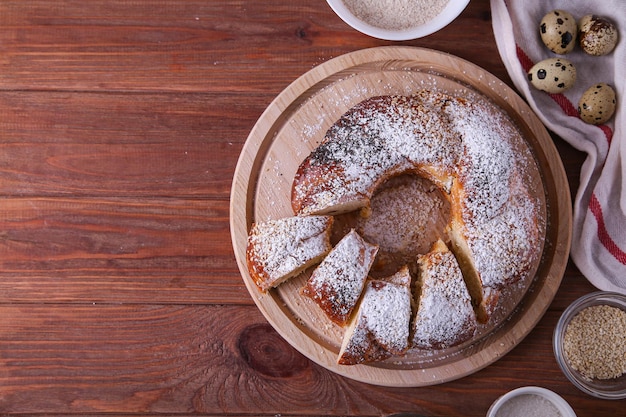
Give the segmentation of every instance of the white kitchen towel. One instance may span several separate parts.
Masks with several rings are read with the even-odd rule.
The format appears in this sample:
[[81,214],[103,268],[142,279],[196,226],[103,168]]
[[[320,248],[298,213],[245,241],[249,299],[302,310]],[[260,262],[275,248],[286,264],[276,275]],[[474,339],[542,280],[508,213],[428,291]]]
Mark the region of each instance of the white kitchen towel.
[[[579,188],[576,192],[573,210],[573,232],[571,258],[588,280],[599,289],[626,293],[626,126],[624,102],[626,97],[626,0],[607,0],[600,2],[584,0],[557,1],[553,0],[491,0],[493,30],[500,55],[514,84],[546,126],[574,147],[586,153],[587,157],[581,169]],[[539,25],[543,16],[554,9],[567,10],[578,20],[589,13],[609,18],[619,29],[618,44],[611,54],[603,56],[590,56],[577,45],[568,55],[557,55],[544,46],[539,33]],[[561,94],[550,94],[534,89],[527,80],[527,72],[536,62],[553,57],[562,57],[571,61],[577,69],[577,78],[573,87]],[[597,126],[584,123],[578,116],[577,108],[580,97],[586,89],[599,82],[605,82],[615,89],[617,97],[617,111],[607,124]]]

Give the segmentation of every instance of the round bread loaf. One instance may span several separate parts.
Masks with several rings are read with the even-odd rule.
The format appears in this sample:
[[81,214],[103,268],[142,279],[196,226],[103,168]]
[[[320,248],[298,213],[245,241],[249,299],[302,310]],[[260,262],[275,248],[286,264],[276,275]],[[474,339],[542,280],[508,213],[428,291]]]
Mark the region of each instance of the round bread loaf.
[[439,187],[450,203],[450,219],[444,234],[460,266],[479,321],[483,323],[487,321],[504,288],[523,278],[527,279],[541,256],[543,245],[542,203],[535,192],[530,192],[526,173],[529,166],[536,167],[536,161],[517,152],[516,144],[524,143],[519,130],[503,111],[485,99],[471,100],[433,91],[422,91],[409,96],[380,96],[369,98],[350,109],[328,130],[321,144],[300,164],[293,182],[291,200],[296,215],[337,215],[367,207],[378,186],[392,177],[409,172],[422,176]]

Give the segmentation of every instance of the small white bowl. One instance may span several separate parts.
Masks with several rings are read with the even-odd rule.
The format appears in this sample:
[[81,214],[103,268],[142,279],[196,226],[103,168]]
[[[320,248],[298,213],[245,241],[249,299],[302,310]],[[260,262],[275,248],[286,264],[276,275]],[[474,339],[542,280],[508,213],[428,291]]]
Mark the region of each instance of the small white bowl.
[[560,396],[552,391],[544,388],[532,386],[528,386],[515,389],[503,395],[494,402],[488,411],[487,417],[496,417],[503,406],[508,402],[517,397],[525,395],[535,395],[547,400],[552,403],[559,412],[562,417],[576,417],[576,414],[569,404]]
[[397,41],[415,39],[429,35],[441,29],[446,26],[459,16],[469,3],[470,0],[450,0],[441,13],[426,23],[402,30],[392,30],[374,26],[362,20],[353,14],[345,4],[343,0],[327,0],[328,4],[341,19],[353,28],[365,34],[379,39]]

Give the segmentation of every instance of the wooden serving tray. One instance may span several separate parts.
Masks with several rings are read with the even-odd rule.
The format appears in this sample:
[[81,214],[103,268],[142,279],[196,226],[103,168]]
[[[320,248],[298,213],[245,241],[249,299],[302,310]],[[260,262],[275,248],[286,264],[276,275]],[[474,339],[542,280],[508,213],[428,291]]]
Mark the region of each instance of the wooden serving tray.
[[[423,386],[437,384],[463,377],[492,363],[516,346],[534,327],[546,311],[558,289],[568,260],[571,237],[571,209],[569,187],[561,160],[544,126],[521,98],[505,84],[484,70],[457,57],[428,49],[392,46],[361,50],[338,57],[316,67],[299,78],[284,90],[269,106],[253,128],[242,150],[235,173],[231,192],[230,223],[234,252],[244,281],[257,306],[277,332],[308,358],[338,374],[372,384],[390,386]],[[248,232],[252,223],[294,215],[290,203],[291,184],[299,164],[321,141],[326,131],[340,116],[357,103],[372,96],[390,94],[409,94],[422,89],[433,89],[465,97],[478,94],[490,100],[507,113],[520,129],[527,142],[524,146],[532,153],[538,165],[537,191],[546,202],[546,230],[543,255],[529,289],[525,288],[520,300],[507,313],[508,319],[502,320],[469,342],[448,350],[417,353],[379,363],[351,366],[337,365],[336,360],[344,330],[329,322],[309,300],[299,294],[298,290],[306,280],[306,273],[265,294],[260,293],[248,273],[245,252]]]

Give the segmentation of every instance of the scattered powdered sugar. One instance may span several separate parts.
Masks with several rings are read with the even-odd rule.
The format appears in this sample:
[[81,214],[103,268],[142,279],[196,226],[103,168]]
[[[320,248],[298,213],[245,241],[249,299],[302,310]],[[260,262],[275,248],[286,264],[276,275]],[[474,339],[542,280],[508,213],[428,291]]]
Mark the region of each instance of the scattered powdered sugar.
[[527,195],[520,194],[509,200],[504,211],[485,223],[469,229],[468,238],[468,244],[473,255],[477,270],[481,272],[481,279],[484,286],[496,287],[512,283],[520,278],[530,267],[535,254],[539,250],[538,239],[536,232],[536,213],[534,204]]
[[[294,198],[300,214],[326,213],[328,209],[347,201],[357,200],[372,194],[375,187],[383,178],[406,171],[421,165],[428,165],[443,172],[453,169],[459,156],[460,142],[446,127],[445,115],[435,106],[442,104],[429,102],[430,93],[423,93],[410,96],[388,96],[374,97],[358,104],[340,118],[328,131],[323,142],[311,154],[299,170],[294,181]],[[307,177],[314,177],[314,181],[307,181]]]
[[331,320],[339,324],[346,324],[363,290],[368,273],[376,255],[378,248],[363,240],[353,229],[337,244],[314,271],[302,292],[316,301]]
[[413,342],[416,347],[429,349],[450,347],[459,341],[464,340],[475,331],[477,325],[470,297],[459,266],[453,254],[448,251],[435,251],[420,258],[420,279],[421,289],[419,290],[418,307],[413,325],[414,333]]
[[[393,120],[398,119],[402,122],[389,123],[384,130],[387,134],[387,146],[407,159],[415,166],[430,165],[445,172],[453,170],[457,163],[461,150],[461,144],[459,136],[448,127],[450,120],[449,116],[444,110],[453,100],[447,97],[422,91],[408,97],[395,97],[391,104],[394,108],[388,117]],[[394,125],[401,127],[401,129],[389,129]]]
[[424,24],[440,14],[449,2],[449,0],[344,0],[344,4],[356,17],[373,26],[385,29],[394,30],[408,29]]
[[367,282],[358,310],[350,327],[346,332],[340,354],[340,363],[351,364],[368,361],[385,359],[390,356],[404,353],[409,346],[409,325],[411,317],[411,302],[410,283],[411,279],[407,269],[403,268],[394,275],[383,280],[371,280]]
[[514,156],[511,146],[507,139],[511,137],[512,132],[506,130],[508,125],[499,117],[499,113],[486,111],[484,106],[466,105],[460,106],[454,106],[451,121],[452,126],[462,139],[463,147],[463,153],[458,165],[459,176],[464,188],[467,199],[466,206],[467,210],[463,220],[467,223],[480,223],[493,217],[498,210],[506,203],[509,197],[509,180],[511,173],[516,167]]
[[254,224],[249,234],[247,255],[248,259],[248,264],[252,266],[256,275],[264,277],[263,282],[256,282],[263,289],[268,289],[278,280],[299,270],[310,261],[326,254],[330,250],[329,231],[333,219],[327,216],[310,216],[302,217],[296,216]]
[[392,353],[399,354],[403,352],[407,349],[409,340],[409,321],[411,317],[411,305],[410,294],[408,288],[382,282],[373,282],[367,289],[364,300],[362,315],[366,323],[365,325],[372,333],[376,339]]
[[459,178],[463,185],[464,193],[463,210],[462,214],[465,225],[464,234],[477,270],[484,286],[497,288],[511,283],[522,277],[528,271],[540,248],[538,228],[538,211],[537,202],[531,199],[527,188],[520,180],[522,169],[509,139],[519,134],[510,121],[500,112],[492,110],[486,102],[477,104],[458,107],[452,120],[455,129],[462,135],[464,151],[458,166]]
[[408,288],[381,281],[372,281],[365,291],[361,313],[364,327],[368,329],[376,340],[390,352],[396,354],[402,353],[408,346],[410,311],[410,294]]

